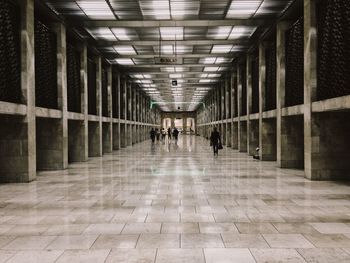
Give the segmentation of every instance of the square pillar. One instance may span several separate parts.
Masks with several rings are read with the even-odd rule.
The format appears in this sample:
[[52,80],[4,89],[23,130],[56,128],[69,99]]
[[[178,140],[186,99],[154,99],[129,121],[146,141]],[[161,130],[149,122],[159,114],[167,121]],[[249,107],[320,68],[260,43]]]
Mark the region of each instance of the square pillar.
[[84,120],[68,120],[68,162],[83,162],[88,160],[88,97],[88,86],[87,65],[88,61],[87,52],[87,44],[82,44],[80,51],[80,62],[81,66],[80,71],[81,93],[81,111],[84,116]]
[[36,129],[37,133],[37,170],[49,170],[66,169],[68,166],[68,128],[67,95],[67,83],[66,44],[67,46],[66,37],[66,27],[62,24],[55,24],[54,27],[57,37],[57,69],[58,107],[62,114],[62,119],[37,119],[37,125]]
[[304,161],[305,171],[305,176],[312,180],[321,179],[319,171],[318,162],[314,162],[315,153],[319,151],[319,137],[314,135],[319,134],[317,121],[313,120],[312,107],[312,102],[316,100],[317,78],[317,31],[316,8],[316,0],[304,0],[304,149],[305,157]]
[[110,65],[107,70],[107,84],[108,104],[108,110],[109,122],[107,122],[103,123],[103,153],[111,153],[113,149],[113,117],[112,92],[112,69]]
[[36,131],[35,108],[35,90],[34,37],[34,0],[20,0],[21,8],[21,83],[23,103],[27,106],[27,115],[24,117],[19,117],[11,116],[11,118],[4,116],[0,116],[1,127],[0,128],[0,163],[1,167],[0,176],[0,182],[5,183],[14,183],[29,182],[36,179]]
[[96,70],[96,87],[97,111],[98,121],[89,121],[88,134],[89,132],[89,156],[92,157],[101,157],[103,154],[103,143],[102,139],[103,137],[102,132],[103,134],[102,119],[102,61],[101,57],[97,57],[95,61],[97,65]]

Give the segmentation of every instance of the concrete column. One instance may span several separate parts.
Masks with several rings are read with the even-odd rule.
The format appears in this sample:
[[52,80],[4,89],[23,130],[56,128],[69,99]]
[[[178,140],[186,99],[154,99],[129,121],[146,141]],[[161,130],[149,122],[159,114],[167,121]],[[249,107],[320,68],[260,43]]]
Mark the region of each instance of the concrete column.
[[117,84],[116,89],[117,87],[116,93],[116,97],[117,95],[116,101],[118,109],[118,115],[116,116],[118,120],[118,122],[113,124],[113,150],[118,150],[121,148],[120,141],[120,132],[121,124],[120,126],[121,112],[122,108],[121,107],[121,85],[120,81],[121,81],[120,77],[120,73],[118,71],[117,76]]
[[242,119],[242,93],[242,82],[240,74],[240,69],[241,65],[238,65],[237,69],[237,73],[238,93],[238,116],[239,120],[238,123],[238,150],[241,152],[247,152],[247,121],[243,120]]
[[318,134],[318,125],[314,125],[312,110],[312,102],[316,100],[317,78],[317,31],[316,8],[316,0],[304,0],[304,146],[305,158],[304,162],[305,170],[305,176],[310,179],[314,180],[321,178],[316,162],[314,162],[315,152],[318,152],[319,137],[314,135]]
[[262,161],[262,156],[265,152],[267,150],[263,149],[262,150],[263,144],[263,138],[267,137],[263,134],[263,114],[265,107],[265,100],[266,102],[265,95],[266,75],[266,65],[265,48],[263,43],[260,43],[259,46],[259,132],[260,136],[259,137],[260,158]]
[[0,164],[1,168],[0,175],[0,182],[29,182],[35,180],[36,176],[36,132],[35,109],[35,94],[34,45],[34,0],[23,0],[20,2],[21,6],[21,82],[23,102],[27,107],[27,114],[24,118],[12,116],[9,118],[5,116],[0,116],[2,125],[0,128]]
[[55,24],[54,27],[57,37],[57,76],[58,84],[57,82],[58,94],[58,109],[62,111],[62,119],[37,119],[37,125],[36,129],[37,137],[37,170],[51,170],[66,169],[68,166],[68,129],[67,96],[67,76],[66,53],[66,30],[64,25],[60,24]]
[[253,143],[254,137],[253,139],[254,134],[251,134],[251,132],[250,125],[251,127],[250,117],[252,101],[252,70],[250,60],[251,60],[251,56],[247,54],[246,61],[246,77],[247,101],[246,106],[247,104],[247,111],[246,109],[247,115],[247,148],[248,154],[251,154],[251,148],[255,147],[254,146]]
[[263,114],[265,107],[266,98],[265,94],[266,76],[266,68],[265,47],[263,43],[260,43],[259,48],[259,66],[260,70],[259,75],[259,98],[260,96],[259,105],[259,136],[260,160],[267,161],[275,161],[277,158],[277,136],[276,132],[277,130],[277,126],[276,119],[270,118],[272,119],[264,119]]
[[285,106],[285,73],[286,69],[285,52],[285,33],[289,24],[288,22],[280,22],[277,26],[277,97],[277,162],[279,167],[286,168],[304,168],[304,139],[303,120],[303,116],[282,117],[282,110]]
[[107,123],[108,122],[103,123],[103,153],[111,153],[113,150],[113,107],[112,102],[113,104],[112,97],[112,68],[110,65],[107,70],[107,84],[108,104],[108,114],[110,118],[109,122]]
[[[85,44],[84,43],[83,48],[81,55],[81,68],[82,100],[82,112],[84,113],[83,140],[82,139],[83,144],[81,146],[80,150],[76,151],[80,153],[77,157],[77,162],[82,156],[82,161],[86,161],[88,160],[89,150],[89,145],[88,126],[88,74],[88,66],[87,45]],[[72,144],[75,144],[74,140]]]

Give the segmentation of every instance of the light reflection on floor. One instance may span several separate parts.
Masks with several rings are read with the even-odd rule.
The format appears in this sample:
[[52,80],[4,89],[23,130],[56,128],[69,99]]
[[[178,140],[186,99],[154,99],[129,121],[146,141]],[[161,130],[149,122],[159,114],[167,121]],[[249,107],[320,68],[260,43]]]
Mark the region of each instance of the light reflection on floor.
[[178,144],[166,141],[152,145],[149,141],[106,155],[102,158],[93,158],[87,163],[72,164],[67,171],[41,173],[37,181],[29,184],[5,185],[0,186],[0,262],[168,262],[350,262],[350,187],[343,183],[325,182],[311,182],[303,178],[302,171],[278,169],[274,162],[258,162],[245,154],[226,148],[221,152],[218,158],[214,157],[207,141],[196,136],[181,136]]

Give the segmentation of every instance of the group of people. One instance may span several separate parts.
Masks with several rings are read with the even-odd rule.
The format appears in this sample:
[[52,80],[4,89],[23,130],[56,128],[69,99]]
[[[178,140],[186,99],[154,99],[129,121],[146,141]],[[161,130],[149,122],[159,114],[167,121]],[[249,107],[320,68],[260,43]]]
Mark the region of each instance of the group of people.
[[156,129],[152,128],[150,132],[150,136],[152,143],[155,143],[156,140],[159,141],[165,142],[167,134],[168,136],[169,143],[173,137],[174,140],[176,144],[178,140],[179,130],[175,127],[172,129],[169,127],[167,130],[163,128],[161,130],[157,128]]
[[[178,140],[179,130],[175,127],[172,129],[169,127],[166,131],[163,127],[161,130],[157,128],[156,129],[152,128],[150,132],[150,137],[153,144],[154,144],[156,140],[165,142],[166,138],[167,134],[168,135],[168,139],[170,144],[172,137],[174,140],[176,144]],[[218,151],[223,148],[222,147],[220,134],[215,126],[210,137],[210,145],[211,145],[213,149],[214,155],[218,156]]]

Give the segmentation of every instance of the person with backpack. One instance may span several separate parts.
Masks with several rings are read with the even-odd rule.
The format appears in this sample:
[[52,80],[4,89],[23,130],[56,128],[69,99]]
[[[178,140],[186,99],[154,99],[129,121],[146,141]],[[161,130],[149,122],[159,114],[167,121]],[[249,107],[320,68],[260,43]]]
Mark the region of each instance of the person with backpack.
[[218,157],[218,151],[221,145],[221,142],[220,133],[218,132],[216,127],[215,126],[211,134],[210,139],[210,143],[213,148],[214,156],[217,155]]
[[150,132],[150,137],[152,141],[153,144],[155,141],[156,135],[156,133],[153,127]]

